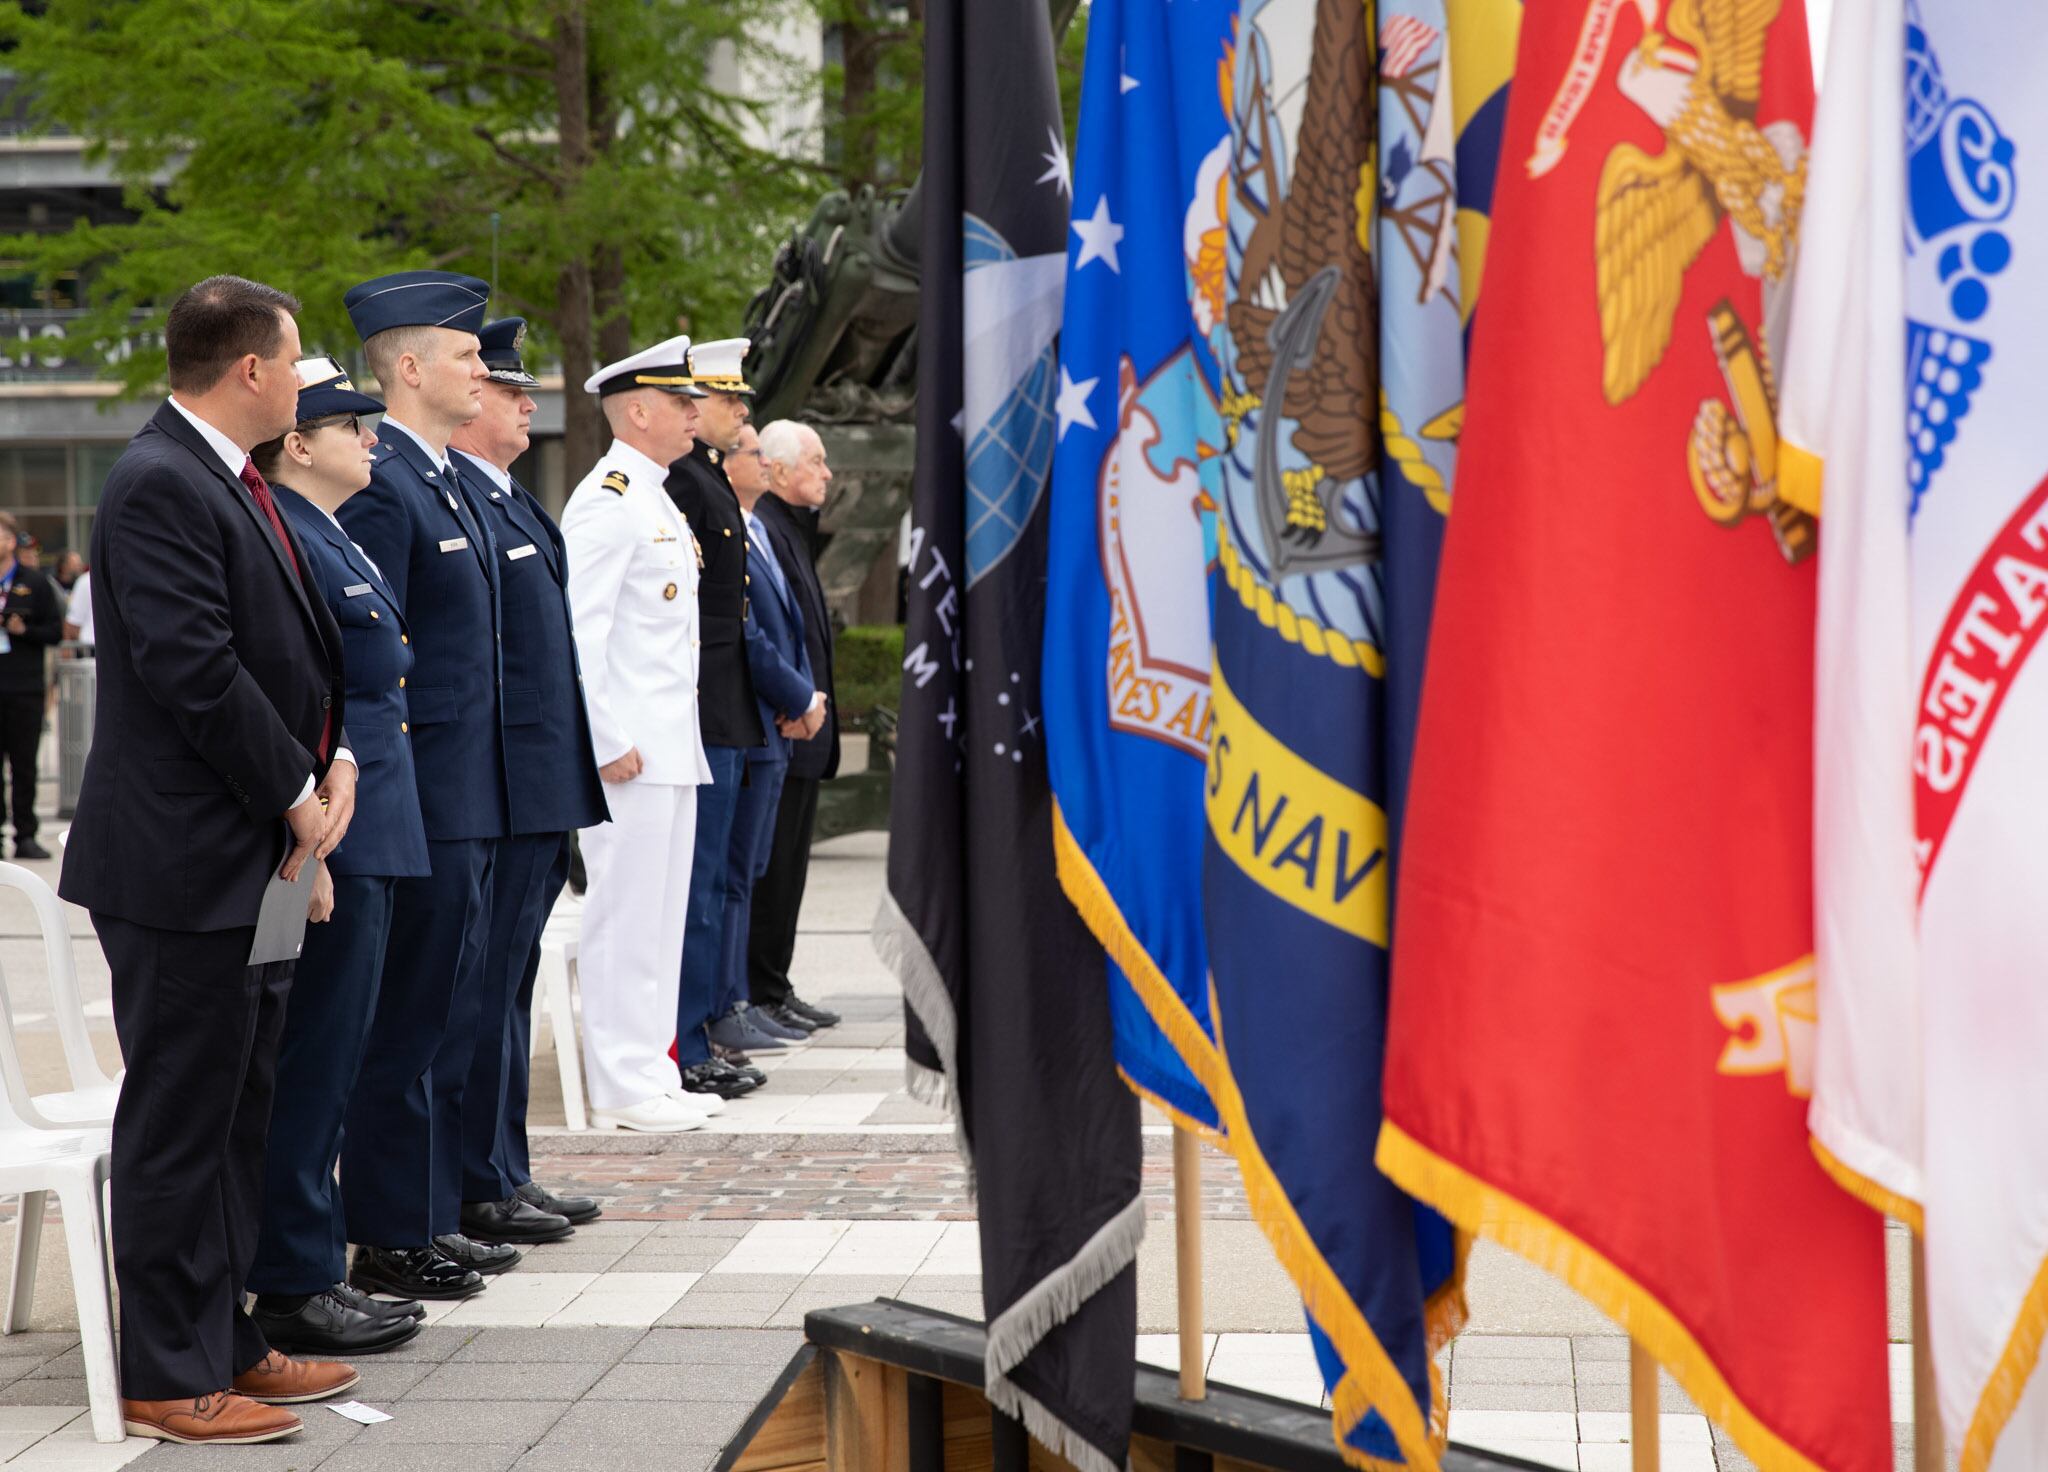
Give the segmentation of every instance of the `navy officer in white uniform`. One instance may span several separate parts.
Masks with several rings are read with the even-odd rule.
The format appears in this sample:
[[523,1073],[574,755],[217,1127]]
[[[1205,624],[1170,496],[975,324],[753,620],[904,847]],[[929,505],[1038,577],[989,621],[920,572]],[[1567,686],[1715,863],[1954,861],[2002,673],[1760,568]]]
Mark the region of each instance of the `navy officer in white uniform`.
[[570,495],[562,520],[569,562],[569,590],[593,745],[613,821],[580,831],[588,878],[579,948],[585,1067],[594,1125],[654,1132],[692,1130],[724,1105],[718,1096],[685,1092],[667,1052],[674,1035],[699,788],[713,780],[699,728],[698,546],[690,524],[663,490],[670,464],[691,450],[699,417],[687,360],[689,338],[678,336],[597,371],[583,387],[599,397],[615,442]]

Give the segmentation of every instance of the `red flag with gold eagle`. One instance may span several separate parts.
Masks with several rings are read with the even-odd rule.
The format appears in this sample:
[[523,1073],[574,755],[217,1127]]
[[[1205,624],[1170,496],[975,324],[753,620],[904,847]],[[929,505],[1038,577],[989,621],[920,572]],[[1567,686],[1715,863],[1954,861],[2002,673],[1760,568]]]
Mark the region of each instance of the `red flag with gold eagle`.
[[1878,1472],[1891,1466],[1882,1220],[1832,1185],[1807,1147],[1806,1120],[1814,1014],[1811,843],[1815,510],[1779,495],[1772,367],[1798,235],[1812,90],[1802,9],[1797,0],[1594,0],[1526,12],[1494,213],[1486,295],[1475,325],[1457,495],[1438,585],[1398,901],[1380,1165],[1411,1193],[1558,1273],[1629,1329],[1761,1468]]

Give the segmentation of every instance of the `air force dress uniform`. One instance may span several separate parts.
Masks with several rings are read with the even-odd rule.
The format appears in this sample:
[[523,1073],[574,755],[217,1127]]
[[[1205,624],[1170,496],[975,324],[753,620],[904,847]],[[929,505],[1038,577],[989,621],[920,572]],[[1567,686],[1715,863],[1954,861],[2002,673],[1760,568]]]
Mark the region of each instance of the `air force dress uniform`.
[[[493,872],[491,916],[483,979],[481,1025],[463,1101],[463,1222],[465,1235],[496,1241],[552,1240],[568,1230],[558,1217],[539,1215],[530,1196],[522,1208],[517,1190],[532,1180],[525,1148],[533,972],[527,964],[567,876],[566,847],[570,831],[606,822],[609,814],[593,754],[566,589],[567,561],[562,535],[551,517],[510,472],[459,450],[453,452],[464,481],[483,492],[483,514],[498,544],[501,587],[504,733],[511,835],[500,842]],[[490,379],[518,392],[538,384],[520,360],[525,321],[509,318],[485,325],[479,334]],[[576,1217],[595,1216],[593,1202]]]
[[[688,890],[700,787],[712,779],[699,729],[698,545],[693,530],[662,491],[668,468],[623,442],[616,442],[571,494],[562,521],[570,573],[568,586],[595,759],[603,767],[637,749],[643,765],[636,779],[606,785],[612,822],[581,830],[588,877],[579,948],[586,1080],[598,1123],[630,1123],[619,1114],[645,1106],[654,1112],[677,1091],[677,1074],[665,1051],[675,1022],[684,937],[682,897]],[[584,390],[604,394],[645,387],[695,395],[687,376],[687,337],[677,337],[598,371]],[[710,1111],[693,1103],[679,1127],[692,1127]]]
[[[351,750],[360,770],[356,806],[347,836],[327,861],[335,895],[332,919],[306,930],[278,1054],[279,1090],[274,1104],[265,1170],[263,1215],[248,1287],[258,1295],[255,1318],[274,1347],[295,1352],[388,1349],[418,1333],[411,1313],[367,1319],[342,1292],[340,1303],[306,1305],[305,1300],[329,1293],[346,1278],[347,1229],[335,1177],[346,1107],[363,1059],[382,976],[395,892],[401,878],[419,878],[431,872],[409,741],[406,687],[414,659],[400,604],[379,570],[326,510],[281,481],[272,488],[278,508],[297,536],[309,582],[332,612],[340,629]],[[382,413],[383,404],[357,391],[338,362],[322,356],[300,362],[299,424],[337,415]],[[353,1329],[345,1342],[332,1331]]]
[[[500,551],[476,487],[388,414],[381,425],[371,483],[341,508],[343,527],[380,567],[410,621],[409,729],[432,873],[399,881],[371,1045],[348,1113],[341,1172],[349,1236],[356,1243],[405,1253],[406,1283],[384,1282],[384,1254],[358,1255],[352,1277],[360,1286],[450,1297],[482,1287],[427,1253],[435,1237],[456,1233],[459,1225],[462,1094],[474,1045],[496,844],[509,830],[509,813],[501,715]],[[361,284],[346,295],[351,318],[364,341],[395,326],[426,325],[475,332],[482,324],[488,289],[481,280],[439,272],[407,272]],[[410,1280],[415,1273],[454,1277],[446,1288]]]

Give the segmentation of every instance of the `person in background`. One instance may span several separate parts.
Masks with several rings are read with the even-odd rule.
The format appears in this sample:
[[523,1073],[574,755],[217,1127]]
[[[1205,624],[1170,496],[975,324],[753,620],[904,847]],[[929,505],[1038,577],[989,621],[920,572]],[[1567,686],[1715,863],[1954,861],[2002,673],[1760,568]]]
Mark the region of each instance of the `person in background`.
[[14,840],[13,857],[19,860],[48,860],[50,852],[37,842],[38,820],[35,810],[40,746],[44,729],[49,686],[48,653],[63,637],[63,608],[55,583],[27,559],[27,539],[12,514],[0,512],[0,758],[4,758],[10,780],[0,787],[0,821],[7,819],[9,791]]
[[[814,683],[805,638],[805,620],[794,587],[781,571],[754,508],[768,487],[754,430],[744,428],[726,466],[746,524],[748,602],[746,632],[761,721],[768,734],[763,747],[748,752],[748,776],[738,803],[728,859],[720,1002],[726,1017],[746,1015],[750,1006],[746,974],[752,893],[757,876],[765,870],[792,738],[814,735],[826,718],[826,700]],[[808,1036],[814,1025],[793,1017],[781,1026],[798,1036]]]
[[268,1142],[260,1233],[247,1284],[256,1295],[252,1316],[272,1346],[291,1353],[361,1354],[390,1350],[417,1336],[423,1306],[374,1299],[347,1284],[347,1231],[335,1172],[347,1106],[367,1047],[398,883],[430,872],[408,737],[406,681],[414,663],[402,611],[380,571],[343,531],[334,512],[368,484],[375,436],[362,417],[383,412],[383,403],[359,392],[331,356],[300,361],[296,428],[253,449],[252,458],[297,537],[312,584],[340,626],[350,745],[361,772],[358,807],[347,837],[334,851],[322,876],[323,910],[303,942],[278,1054],[279,1088]]
[[88,570],[80,573],[72,588],[65,612],[62,631],[64,640],[90,647],[94,642],[93,630],[94,626],[91,598],[91,576]]
[[748,984],[754,1008],[789,1026],[830,1027],[841,1020],[838,1014],[798,997],[789,976],[807,874],[820,785],[837,773],[840,757],[838,720],[832,694],[832,628],[815,565],[814,537],[818,511],[824,504],[832,476],[822,441],[810,427],[785,419],[766,426],[760,433],[760,457],[769,492],[753,507],[780,569],[796,592],[811,669],[828,698],[820,727],[808,736],[792,736],[790,762],[778,805],[767,867],[755,883],[748,946]]
[[688,378],[688,337],[677,336],[596,371],[583,389],[598,396],[615,441],[571,494],[562,519],[569,569],[568,587],[595,757],[612,821],[579,830],[589,875],[577,955],[583,1008],[583,1048],[592,1122],[599,1127],[664,1133],[696,1129],[725,1105],[720,1096],[684,1089],[666,1052],[676,1024],[685,930],[682,900],[690,891],[700,791],[713,780],[699,728],[698,547],[691,525],[662,492],[670,463],[689,453],[698,421],[698,391]]
[[542,506],[511,474],[511,465],[528,449],[535,380],[522,363],[525,320],[507,317],[480,328],[480,354],[487,370],[482,414],[456,431],[449,444],[466,482],[483,492],[484,511],[501,551],[505,740],[511,835],[498,844],[480,1003],[478,1039],[463,1096],[461,1231],[470,1239],[490,1243],[557,1242],[602,1213],[594,1198],[554,1195],[532,1179],[526,1137],[532,996],[542,929],[566,881],[568,832],[607,821],[608,811],[592,750],[566,591],[566,558],[561,532]]
[[291,428],[297,419],[298,302],[276,289],[229,275],[199,282],[171,304],[164,334],[171,394],[112,467],[97,507],[90,551],[98,573],[96,715],[102,734],[89,750],[58,892],[88,910],[111,970],[114,1023],[126,1068],[112,1131],[111,1240],[120,1307],[120,1371],[126,1429],[135,1436],[198,1444],[265,1442],[303,1429],[285,1406],[340,1394],[360,1380],[347,1364],[292,1361],[272,1349],[241,1303],[257,1233],[277,1052],[295,961],[254,962],[259,909],[274,876],[292,880],[345,839],[353,816],[357,772],[346,742],[341,634],[248,451]]
[[86,564],[82,554],[74,550],[67,550],[58,557],[52,576],[60,588],[68,595],[72,592],[78,580],[86,572]]

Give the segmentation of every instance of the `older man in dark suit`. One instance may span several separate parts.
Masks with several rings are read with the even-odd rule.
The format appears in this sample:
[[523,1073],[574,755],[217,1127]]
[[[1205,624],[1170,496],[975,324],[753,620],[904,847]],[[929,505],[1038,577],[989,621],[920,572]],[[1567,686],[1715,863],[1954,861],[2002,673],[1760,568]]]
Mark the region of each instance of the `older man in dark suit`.
[[835,1025],[841,1017],[798,996],[789,977],[821,784],[837,773],[840,756],[839,722],[832,695],[832,627],[814,562],[813,536],[832,476],[822,441],[810,427],[785,419],[764,427],[756,447],[769,494],[760,496],[754,508],[780,568],[798,597],[810,668],[826,696],[821,724],[807,735],[790,729],[791,756],[776,814],[766,871],[755,881],[747,954],[748,985],[753,1006],[785,1026],[813,1029]]
[[130,1434],[184,1442],[252,1442],[294,1434],[301,1423],[280,1405],[322,1398],[357,1383],[349,1366],[292,1362],[273,1352],[240,1303],[256,1239],[277,1046],[294,963],[251,964],[259,909],[273,873],[291,877],[340,843],[354,810],[355,764],[344,752],[340,635],[331,613],[305,582],[305,558],[248,453],[295,423],[300,345],[292,297],[238,277],[215,277],[190,288],[171,308],[166,329],[171,395],[116,463],[102,493],[91,541],[99,664],[96,732],[65,857],[59,893],[89,910],[112,970],[114,1019],[127,1068],[113,1131],[112,1232],[120,1297],[124,1414]]

